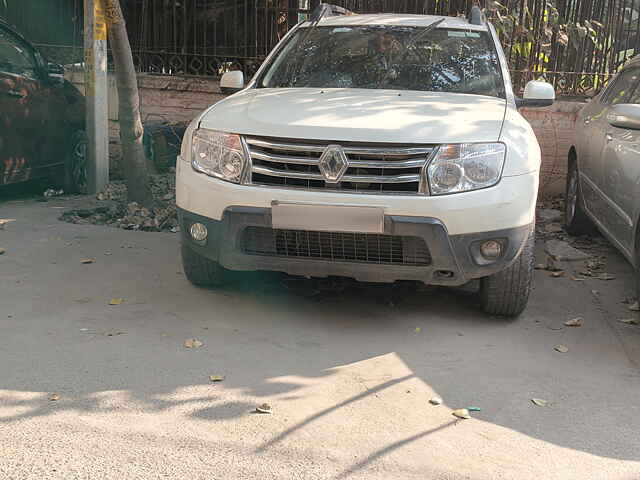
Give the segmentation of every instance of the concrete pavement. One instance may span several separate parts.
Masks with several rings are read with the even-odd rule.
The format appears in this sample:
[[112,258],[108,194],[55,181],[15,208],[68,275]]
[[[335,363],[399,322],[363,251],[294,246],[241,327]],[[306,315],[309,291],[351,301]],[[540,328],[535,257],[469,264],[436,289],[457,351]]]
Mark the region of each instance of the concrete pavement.
[[[74,206],[80,199],[59,198],[48,202],[0,197],[0,219],[14,219],[0,234],[0,312],[0,479],[155,478],[222,479],[559,479],[640,479],[640,326],[626,326],[615,319],[632,315],[620,301],[632,291],[632,270],[615,251],[605,252],[613,281],[556,279],[539,270],[530,307],[520,320],[509,322],[480,315],[470,294],[406,285],[349,285],[344,291],[322,290],[315,281],[302,281],[266,273],[233,275],[225,289],[214,291],[191,287],[180,270],[178,234],[129,232],[105,227],[66,224],[56,220],[62,209]],[[456,421],[450,410],[471,406],[481,407],[471,420]],[[563,321],[579,316],[585,318],[583,327],[560,329]],[[274,406],[271,416],[251,413],[263,401]],[[183,348],[187,337],[205,342],[200,349]],[[427,401],[438,394],[445,404],[432,407]],[[535,407],[532,397],[547,399],[548,407]],[[224,382],[212,384],[208,375],[226,375]],[[567,354],[553,351],[556,344],[567,345]],[[124,298],[122,305],[108,306],[111,298]]]

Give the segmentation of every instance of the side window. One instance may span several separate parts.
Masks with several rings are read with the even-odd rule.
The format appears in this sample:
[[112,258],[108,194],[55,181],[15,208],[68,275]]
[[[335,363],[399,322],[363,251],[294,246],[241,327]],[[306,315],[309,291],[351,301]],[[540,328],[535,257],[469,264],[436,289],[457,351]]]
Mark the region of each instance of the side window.
[[636,104],[640,104],[640,81],[637,81],[634,87],[634,90],[627,103]]
[[640,69],[636,68],[631,68],[622,72],[617,78],[614,85],[606,93],[601,103],[613,105],[627,102],[630,97],[640,78]]
[[10,73],[22,75],[32,78],[36,78],[37,74],[36,62],[31,50],[10,33],[0,28],[0,71]]

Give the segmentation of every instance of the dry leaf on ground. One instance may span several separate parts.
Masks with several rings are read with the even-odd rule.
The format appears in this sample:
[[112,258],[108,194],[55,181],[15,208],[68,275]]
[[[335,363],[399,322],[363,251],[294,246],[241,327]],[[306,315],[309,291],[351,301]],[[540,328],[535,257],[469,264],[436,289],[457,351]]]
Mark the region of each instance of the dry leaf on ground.
[[565,273],[564,271],[555,271],[550,274],[551,277],[556,278],[562,277],[566,274]]
[[435,405],[440,405],[443,403],[443,399],[440,397],[434,397],[429,400],[429,402],[430,404]]
[[120,305],[123,303],[124,299],[122,298],[113,298],[109,301],[109,305],[114,306]]
[[468,409],[464,408],[462,409],[458,409],[451,412],[453,416],[456,416],[457,418],[464,419],[470,419],[471,417],[469,412]]
[[634,318],[629,318],[625,319],[619,319],[618,321],[625,324],[632,325],[639,325],[640,323],[640,322],[638,319]]
[[600,280],[607,281],[614,280],[616,277],[610,274],[606,273],[603,273],[596,277],[594,277]]
[[95,263],[95,259],[87,258],[89,259],[84,259],[80,262],[83,264],[90,264]]
[[538,398],[533,398],[531,399],[532,403],[533,403],[538,406],[543,407],[547,406],[548,404],[547,400],[542,399]]
[[120,331],[116,331],[114,332],[105,332],[104,335],[107,336],[111,337],[114,336],[124,335],[126,332]]
[[564,322],[564,325],[570,327],[580,327],[582,326],[583,318],[581,317],[578,317],[571,319]]
[[272,413],[272,407],[268,403],[264,403],[256,407],[256,412],[261,413],[268,414]]
[[567,346],[563,345],[556,345],[553,349],[561,353],[567,353],[569,350]]
[[220,382],[224,380],[225,378],[225,376],[221,375],[210,375],[209,378],[211,382]]
[[52,401],[56,401],[60,399],[60,395],[57,393],[53,393],[49,395],[49,400]]
[[3,255],[6,251],[4,248],[0,248],[0,255]]
[[415,333],[420,333],[422,329],[420,328],[422,327],[415,327]]
[[198,348],[204,345],[202,341],[201,341],[197,339],[194,338],[190,339],[186,339],[184,342],[184,347],[189,348]]

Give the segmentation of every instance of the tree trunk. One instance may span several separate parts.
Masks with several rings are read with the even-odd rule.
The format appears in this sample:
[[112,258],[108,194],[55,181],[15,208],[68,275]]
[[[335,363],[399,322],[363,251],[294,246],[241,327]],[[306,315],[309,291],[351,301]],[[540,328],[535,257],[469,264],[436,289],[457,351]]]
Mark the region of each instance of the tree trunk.
[[128,201],[150,207],[153,201],[149,184],[149,178],[143,143],[143,128],[140,115],[140,105],[136,74],[126,27],[119,0],[104,0],[106,8],[105,14],[108,25],[108,36],[115,68],[117,87],[119,99],[119,118],[120,136],[123,153],[123,163],[128,193]]

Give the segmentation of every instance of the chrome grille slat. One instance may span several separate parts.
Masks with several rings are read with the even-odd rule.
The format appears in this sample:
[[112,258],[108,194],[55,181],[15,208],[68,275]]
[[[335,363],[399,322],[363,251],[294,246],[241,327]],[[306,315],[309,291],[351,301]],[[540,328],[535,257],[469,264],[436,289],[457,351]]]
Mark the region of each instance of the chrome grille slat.
[[349,144],[341,146],[348,162],[348,167],[337,183],[327,182],[320,167],[320,159],[327,146],[339,144],[336,142],[298,143],[294,140],[277,140],[265,138],[245,137],[245,142],[252,160],[251,183],[255,185],[276,186],[283,188],[318,189],[348,192],[385,194],[389,193],[414,194],[421,192],[421,172],[436,146],[376,146]]
[[377,148],[373,147],[369,148],[344,147],[345,153],[355,155],[367,155],[390,156],[404,156],[427,155],[433,151],[433,147],[419,148],[395,148],[391,149],[385,148]]
[[311,158],[297,157],[282,155],[270,154],[253,150],[251,152],[252,158],[263,160],[271,162],[286,163],[302,165],[318,165],[319,161],[319,157],[317,158]]
[[425,161],[424,157],[423,157],[419,159],[406,160],[389,162],[387,161],[378,161],[356,160],[349,160],[349,167],[374,168],[419,168],[423,166]]
[[[346,175],[342,177],[341,182],[358,183],[396,183],[419,182],[420,178],[419,175],[406,175],[384,176],[362,175],[352,176],[354,175]],[[318,180],[322,181],[325,178],[320,174],[296,172],[292,171],[282,170],[258,166],[253,166],[253,172],[276,177],[286,177],[300,179]]]
[[324,177],[320,174],[297,172],[294,171],[280,170],[272,168],[259,166],[253,166],[253,172],[265,175],[277,177],[283,177],[301,179],[317,180],[324,181]]
[[408,183],[419,182],[421,176],[417,175],[393,175],[387,176],[365,175],[351,176],[353,175],[346,175],[342,177],[342,182],[357,183],[386,183],[390,184],[401,183]]
[[[398,156],[407,156],[425,154],[431,153],[434,147],[360,147],[343,145],[343,150],[348,154],[361,155]],[[324,145],[312,144],[284,143],[268,141],[251,137],[247,137],[246,141],[250,145],[262,148],[275,150],[322,153],[328,144],[337,144],[340,142],[328,142]]]
[[[370,168],[418,168],[424,165],[424,156],[416,159],[400,160],[391,162],[387,161],[365,160],[349,160],[349,166],[353,167]],[[253,158],[270,162],[281,163],[287,163],[301,165],[318,165],[319,161],[319,157],[297,157],[284,155],[270,154],[263,152],[252,150],[251,154]]]
[[247,138],[246,140],[249,145],[267,149],[300,152],[316,152],[321,154],[324,151],[325,145],[311,145],[299,144],[279,143],[275,143],[254,138]]

